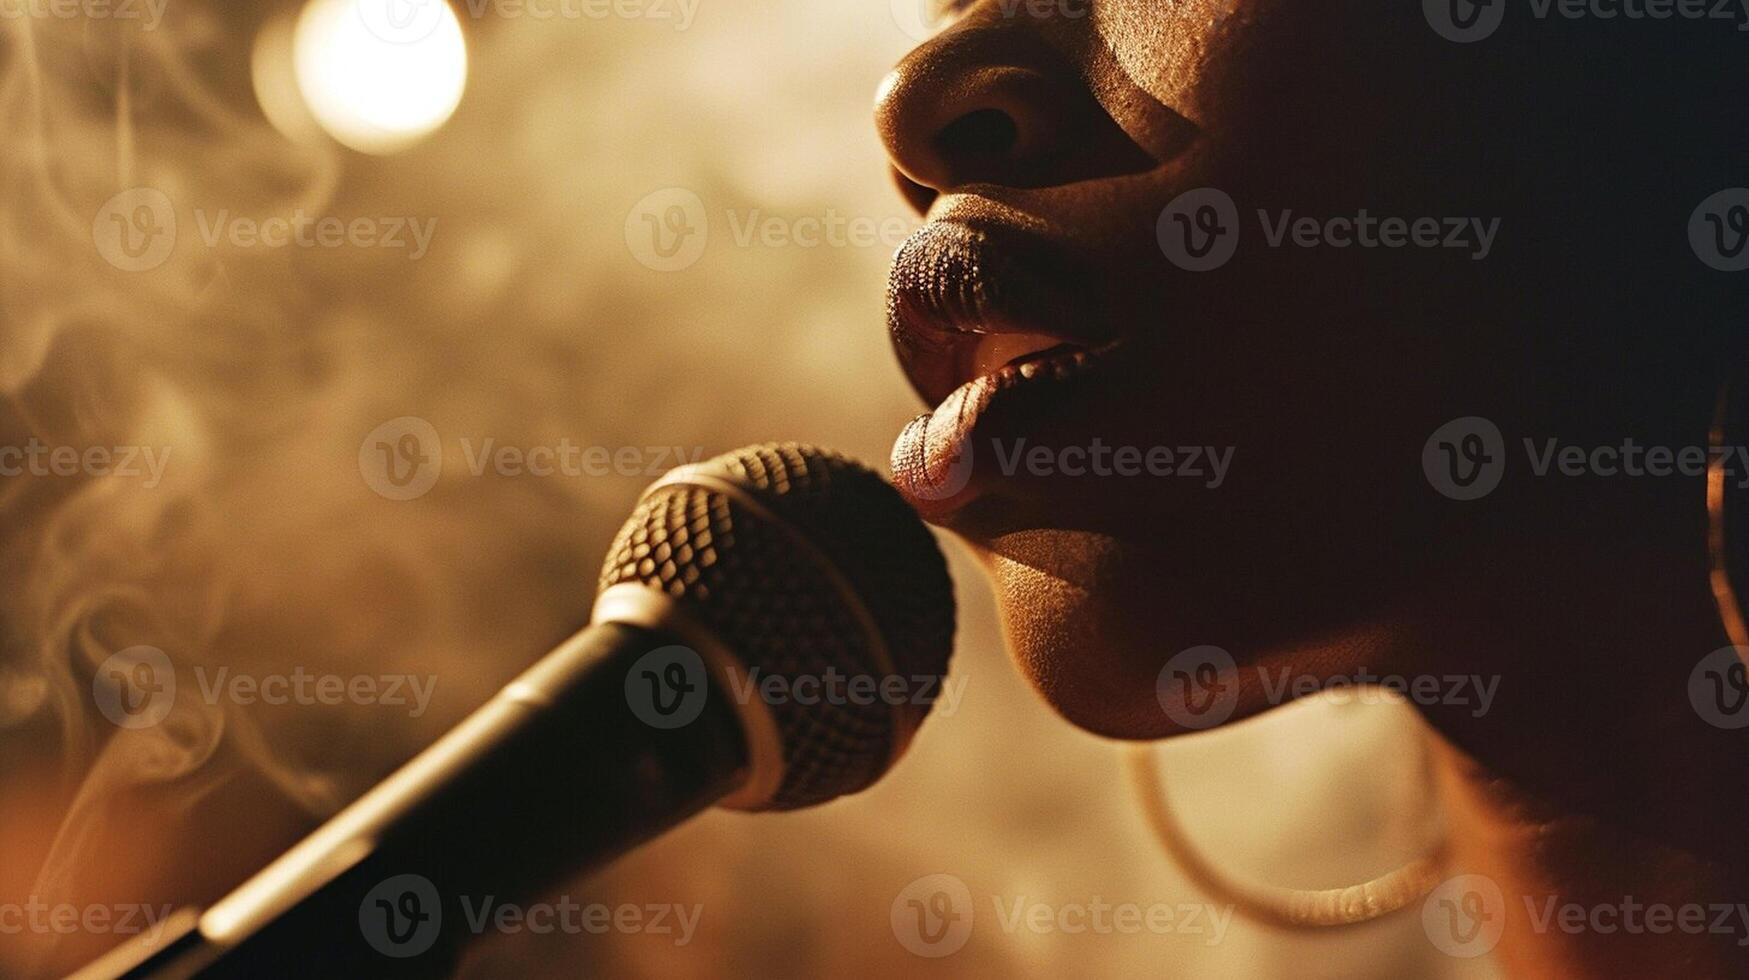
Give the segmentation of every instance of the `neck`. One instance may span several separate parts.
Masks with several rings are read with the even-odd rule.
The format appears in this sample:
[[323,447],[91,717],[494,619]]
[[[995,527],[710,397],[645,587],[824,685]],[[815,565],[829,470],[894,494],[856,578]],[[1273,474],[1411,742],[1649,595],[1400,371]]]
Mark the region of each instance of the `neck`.
[[[1437,776],[1451,831],[1451,876],[1480,875],[1499,889],[1484,899],[1481,919],[1435,917],[1429,929],[1450,928],[1457,940],[1466,940],[1475,926],[1499,921],[1503,928],[1493,954],[1508,976],[1597,978],[1629,976],[1742,977],[1749,971],[1749,908],[1742,865],[1707,856],[1656,835],[1643,834],[1605,815],[1546,803],[1520,785],[1497,779],[1472,757],[1436,739]],[[1458,910],[1467,910],[1463,894],[1439,895],[1456,901]],[[1456,883],[1457,892],[1468,893],[1477,878]]]
[[[1571,548],[1547,549],[1463,578],[1411,634],[1439,638],[1436,661],[1500,679],[1494,708],[1478,719],[1464,709],[1427,708],[1451,827],[1454,874],[1483,874],[1500,888],[1504,933],[1494,954],[1512,976],[1611,976],[1634,975],[1747,976],[1749,968],[1749,854],[1739,830],[1749,791],[1742,759],[1749,728],[1737,732],[1710,721],[1690,698],[1690,681],[1705,656],[1728,644],[1709,590],[1704,540],[1695,538],[1692,549],[1619,549],[1580,556]],[[1547,567],[1557,553],[1565,568]]]

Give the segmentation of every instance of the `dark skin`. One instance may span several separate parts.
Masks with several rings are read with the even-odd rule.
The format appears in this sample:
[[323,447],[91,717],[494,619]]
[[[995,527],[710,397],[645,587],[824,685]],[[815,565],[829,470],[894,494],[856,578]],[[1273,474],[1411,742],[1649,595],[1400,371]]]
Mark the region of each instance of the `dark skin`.
[[[1688,701],[1687,679],[1701,657],[1729,643],[1708,582],[1706,491],[1700,478],[1533,478],[1521,442],[1705,446],[1719,391],[1742,363],[1743,285],[1696,262],[1682,229],[1698,201],[1743,181],[1749,159],[1741,36],[1728,24],[1534,20],[1518,7],[1500,33],[1479,44],[1455,45],[1432,32],[1417,6],[1244,1],[1234,10],[1150,0],[1098,0],[1035,11],[989,0],[963,5],[883,83],[876,119],[905,193],[936,226],[960,229],[900,250],[892,322],[900,360],[934,414],[895,448],[895,474],[922,513],[965,539],[988,565],[1015,658],[1046,699],[1075,725],[1116,738],[1155,739],[1185,732],[1156,700],[1156,679],[1174,653],[1208,643],[1229,651],[1242,669],[1235,720],[1273,707],[1253,667],[1323,680],[1357,673],[1498,677],[1498,698],[1481,718],[1462,705],[1422,704],[1452,825],[1454,871],[1488,874],[1504,889],[1507,931],[1494,955],[1513,976],[1745,975],[1744,935],[1534,930],[1524,901],[1735,903],[1749,898],[1749,858],[1742,840],[1745,735],[1706,724]],[[1447,249],[1266,248],[1255,212],[1354,216],[1361,207],[1373,215],[1498,217],[1499,235],[1486,259]],[[990,462],[1021,437],[1031,446],[1232,446],[1232,470],[1217,489],[1192,480],[1004,472]],[[1434,492],[1419,465],[1429,435],[1448,420],[1474,414],[1494,421],[1515,457],[1499,490],[1463,503]],[[1216,186],[1236,200],[1244,234],[1233,260],[1210,272],[1184,272],[1164,256],[1154,222],[1181,192]],[[1058,343],[1116,351],[1066,381],[1009,387],[975,380],[1009,359]],[[977,267],[945,302],[920,285],[957,266]],[[962,489],[946,478],[961,447],[974,449]]]

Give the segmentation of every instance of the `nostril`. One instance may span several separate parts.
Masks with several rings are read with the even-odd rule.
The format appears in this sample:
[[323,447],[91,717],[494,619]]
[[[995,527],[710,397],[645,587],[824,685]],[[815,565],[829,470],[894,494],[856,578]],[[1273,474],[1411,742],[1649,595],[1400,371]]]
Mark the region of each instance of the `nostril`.
[[[1036,32],[1005,24],[966,22],[916,49],[884,80],[876,102],[876,122],[893,164],[913,186],[900,183],[914,207],[927,208],[937,193],[956,193],[975,186],[1041,188],[1118,175],[1145,172],[1157,163],[1110,115],[1070,57]],[[1125,106],[1136,100],[1124,94]]]
[[1014,119],[1007,113],[999,109],[982,109],[966,113],[941,130],[934,139],[938,151],[949,160],[968,158],[974,160],[990,160],[1005,157],[1013,151],[1018,141],[1019,131]]
[[938,195],[935,190],[911,179],[896,167],[892,167],[891,174],[903,197],[920,216],[926,214]]

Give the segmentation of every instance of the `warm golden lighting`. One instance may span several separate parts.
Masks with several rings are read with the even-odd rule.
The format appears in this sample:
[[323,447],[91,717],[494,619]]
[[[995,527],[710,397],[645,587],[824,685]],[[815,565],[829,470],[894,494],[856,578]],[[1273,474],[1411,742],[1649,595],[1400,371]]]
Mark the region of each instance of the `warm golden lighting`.
[[392,153],[411,145],[443,125],[458,106],[467,77],[467,51],[457,17],[443,0],[311,0],[300,16],[293,36],[293,59],[297,85],[312,115],[329,134],[347,146],[368,153]]

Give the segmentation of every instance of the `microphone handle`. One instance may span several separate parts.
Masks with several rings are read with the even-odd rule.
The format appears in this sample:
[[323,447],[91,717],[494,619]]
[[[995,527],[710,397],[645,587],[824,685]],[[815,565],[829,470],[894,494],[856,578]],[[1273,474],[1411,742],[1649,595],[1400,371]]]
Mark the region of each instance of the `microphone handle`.
[[615,623],[589,626],[541,660],[451,731],[231,894],[151,947],[119,948],[75,976],[128,978],[322,976],[430,977],[451,974],[463,945],[479,927],[464,910],[540,895],[565,880],[599,867],[730,795],[748,777],[748,750],[732,701],[711,683],[697,719],[669,730],[647,724],[631,711],[627,677],[643,653],[679,642],[657,631]]

